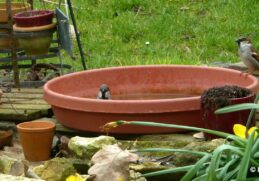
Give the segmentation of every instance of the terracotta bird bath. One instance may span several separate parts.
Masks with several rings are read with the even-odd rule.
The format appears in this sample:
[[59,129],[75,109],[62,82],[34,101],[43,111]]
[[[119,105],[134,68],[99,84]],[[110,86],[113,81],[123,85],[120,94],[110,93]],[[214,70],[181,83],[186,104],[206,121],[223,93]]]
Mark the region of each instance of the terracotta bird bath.
[[[244,74],[239,71],[220,68],[215,68],[196,66],[191,66],[158,65],[154,66],[133,66],[98,69],[79,72],[66,75],[56,78],[48,82],[44,87],[44,98],[52,107],[57,119],[65,126],[79,130],[102,133],[101,127],[107,122],[119,120],[151,121],[158,122],[203,127],[200,111],[200,96],[203,91],[211,87],[227,85],[237,85],[241,87],[245,87],[256,93],[258,89],[258,82],[256,78],[250,75]],[[126,125],[110,130],[114,134],[137,134],[178,132],[183,130],[154,127],[147,127]],[[99,88],[102,83],[108,84],[112,96],[112,100],[100,100],[96,99]]]

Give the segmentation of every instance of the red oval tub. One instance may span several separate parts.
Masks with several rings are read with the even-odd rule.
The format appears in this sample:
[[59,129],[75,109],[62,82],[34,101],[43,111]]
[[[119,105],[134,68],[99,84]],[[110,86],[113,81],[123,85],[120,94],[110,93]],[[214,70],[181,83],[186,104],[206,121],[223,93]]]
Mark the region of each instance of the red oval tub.
[[[227,85],[236,85],[247,88],[256,93],[258,89],[258,80],[253,76],[242,73],[239,71],[221,68],[215,68],[196,66],[155,65],[153,66],[136,66],[118,67],[90,70],[65,75],[54,79],[45,84],[44,89],[44,98],[52,107],[55,115],[59,122],[67,127],[89,132],[102,133],[101,127],[108,122],[112,121],[121,120],[150,121],[202,127],[203,125],[200,114],[200,96],[203,91],[211,87]],[[183,131],[183,130],[155,127],[146,127],[140,126],[124,125],[111,130],[111,133],[118,134],[136,134],[159,133],[169,133]],[[96,98],[100,85],[104,83],[107,84],[111,90],[112,99],[108,100],[100,100]],[[121,96],[122,99],[116,99]]]

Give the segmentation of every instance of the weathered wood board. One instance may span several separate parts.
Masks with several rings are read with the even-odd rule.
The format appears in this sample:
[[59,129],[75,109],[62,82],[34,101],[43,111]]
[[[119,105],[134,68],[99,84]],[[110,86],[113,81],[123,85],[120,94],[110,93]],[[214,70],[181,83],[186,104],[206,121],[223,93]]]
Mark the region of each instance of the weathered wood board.
[[51,106],[46,103],[43,99],[43,92],[42,88],[23,88],[19,89],[14,89],[9,93],[4,93],[1,99],[0,100],[0,120],[5,120],[17,122],[26,121],[37,119],[42,117],[51,116],[53,115],[51,110]]

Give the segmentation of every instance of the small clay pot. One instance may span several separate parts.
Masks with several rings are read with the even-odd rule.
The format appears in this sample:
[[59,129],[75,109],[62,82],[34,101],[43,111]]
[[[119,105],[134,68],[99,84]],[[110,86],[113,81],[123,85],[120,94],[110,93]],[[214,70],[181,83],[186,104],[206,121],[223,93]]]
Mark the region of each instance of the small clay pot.
[[26,122],[18,124],[17,127],[20,138],[20,140],[24,153],[25,158],[29,161],[44,161],[49,159],[50,157],[51,150],[53,138],[55,130],[55,124],[51,122],[45,121],[33,121],[29,122]]
[[52,24],[53,16],[54,16],[54,12],[49,10],[32,10],[30,11],[26,11],[15,14],[13,18],[16,24],[16,26],[21,27],[29,27],[42,26],[50,24]]
[[[12,16],[17,13],[20,12],[24,11],[29,10],[31,9],[31,5],[29,3],[21,2],[12,2],[11,5],[11,14]],[[6,8],[6,3],[4,2],[0,2],[0,23],[6,23],[8,20]]]
[[[233,132],[233,128],[234,124],[239,124],[246,125],[250,112],[250,110],[238,111],[230,113],[215,115],[215,113],[216,109],[208,110],[204,110],[202,107],[201,110],[202,118],[205,128],[213,130],[221,131],[227,133],[234,134]],[[232,105],[244,103],[253,103],[255,96],[256,95],[252,94],[245,97],[239,98],[233,98],[229,99],[229,105]],[[217,136],[204,133],[206,139],[213,139],[218,138]],[[253,117],[251,126],[255,125],[255,121]]]
[[1,149],[5,146],[11,146],[12,144],[12,140],[13,132],[11,131],[0,131],[0,149]]

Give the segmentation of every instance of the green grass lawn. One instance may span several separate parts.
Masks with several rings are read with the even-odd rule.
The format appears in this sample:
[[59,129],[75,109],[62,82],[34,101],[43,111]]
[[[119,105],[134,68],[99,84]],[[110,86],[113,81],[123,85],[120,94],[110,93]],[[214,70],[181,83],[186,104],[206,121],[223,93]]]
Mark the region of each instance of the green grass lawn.
[[[223,62],[236,62],[240,61],[237,53],[237,46],[234,40],[241,36],[248,36],[253,39],[254,45],[259,49],[259,0],[72,0],[87,62],[89,68],[96,68],[114,66],[152,64],[209,64],[216,61]],[[80,70],[81,66],[79,54],[75,46],[75,54],[78,60],[73,63],[76,70]],[[64,53],[63,58],[67,61],[72,62]],[[37,8],[44,8],[46,7],[37,3]],[[149,41],[149,45],[145,44]]]

